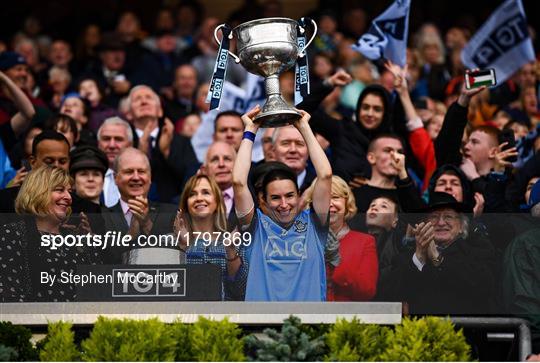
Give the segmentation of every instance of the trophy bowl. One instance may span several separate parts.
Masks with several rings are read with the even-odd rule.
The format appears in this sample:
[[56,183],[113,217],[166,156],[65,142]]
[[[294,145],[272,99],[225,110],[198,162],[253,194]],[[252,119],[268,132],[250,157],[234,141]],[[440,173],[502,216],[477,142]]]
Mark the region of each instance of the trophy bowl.
[[[237,57],[233,52],[228,53],[249,72],[265,78],[265,87],[267,98],[260,113],[254,118],[254,122],[258,123],[260,127],[277,127],[292,124],[301,117],[300,113],[286,103],[280,94],[279,75],[295,65],[297,58],[305,56],[304,52],[316,35],[317,27],[313,20],[314,31],[310,40],[301,50],[297,41],[297,34],[299,30],[299,25],[296,21],[286,18],[264,18],[242,23],[233,29],[231,35],[236,41]],[[217,31],[225,24],[221,24],[215,29],[214,34],[216,41],[220,43],[217,37]]]

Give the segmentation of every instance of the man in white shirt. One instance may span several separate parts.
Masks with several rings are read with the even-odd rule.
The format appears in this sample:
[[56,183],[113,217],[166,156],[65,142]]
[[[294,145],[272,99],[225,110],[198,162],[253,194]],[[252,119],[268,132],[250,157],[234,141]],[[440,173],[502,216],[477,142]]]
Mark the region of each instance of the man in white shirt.
[[107,156],[109,167],[105,174],[104,181],[103,196],[105,207],[113,207],[120,199],[120,194],[114,180],[114,173],[112,169],[114,161],[120,152],[133,144],[133,133],[129,124],[125,121],[118,117],[113,117],[106,119],[97,132],[98,144],[99,149],[103,151]]

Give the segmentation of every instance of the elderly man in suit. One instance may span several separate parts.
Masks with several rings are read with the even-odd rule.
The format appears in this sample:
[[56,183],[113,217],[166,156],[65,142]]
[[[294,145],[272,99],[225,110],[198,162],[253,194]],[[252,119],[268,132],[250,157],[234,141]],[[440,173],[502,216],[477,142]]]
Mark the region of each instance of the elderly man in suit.
[[[103,214],[106,230],[111,231],[117,231],[130,234],[135,242],[140,235],[163,235],[172,232],[172,227],[177,208],[173,205],[148,201],[148,193],[150,188],[151,172],[150,163],[146,154],[135,148],[128,147],[119,154],[113,165],[113,169],[115,176],[115,182],[120,193],[120,201],[112,207],[104,209]],[[173,246],[164,246],[150,247],[137,244],[129,247],[114,247],[105,259],[107,263],[115,264],[120,263],[138,264],[157,263],[179,263],[179,251]]]

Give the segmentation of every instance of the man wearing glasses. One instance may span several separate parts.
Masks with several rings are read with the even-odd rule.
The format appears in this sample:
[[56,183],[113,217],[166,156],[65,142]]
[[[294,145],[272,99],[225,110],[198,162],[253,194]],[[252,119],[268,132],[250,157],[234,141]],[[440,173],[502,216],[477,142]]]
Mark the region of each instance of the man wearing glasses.
[[403,280],[400,285],[403,289],[401,296],[403,300],[409,303],[410,312],[414,314],[485,314],[493,310],[493,288],[495,280],[492,269],[495,259],[495,252],[490,242],[485,236],[471,231],[469,227],[469,218],[465,213],[465,206],[449,194],[440,192],[432,192],[426,217],[409,231],[415,241],[415,253],[401,264],[398,272]]

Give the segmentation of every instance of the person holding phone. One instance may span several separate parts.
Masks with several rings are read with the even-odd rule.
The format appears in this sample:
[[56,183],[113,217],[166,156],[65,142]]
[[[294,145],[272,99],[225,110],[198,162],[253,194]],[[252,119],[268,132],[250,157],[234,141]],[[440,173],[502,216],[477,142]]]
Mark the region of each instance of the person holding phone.
[[310,210],[301,210],[300,196],[297,183],[297,177],[293,171],[281,169],[270,171],[264,175],[262,182],[262,208],[255,208],[253,197],[247,185],[254,139],[259,126],[253,122],[253,118],[262,110],[259,105],[242,116],[245,127],[244,134],[233,170],[233,183],[235,207],[241,231],[250,231],[253,242],[247,247],[245,252],[249,267],[245,300],[250,301],[324,301],[326,297],[326,282],[324,252],[324,244],[327,238],[332,181],[332,170],[329,162],[309,125],[310,115],[304,111],[299,111],[302,116],[294,125],[304,139],[317,176],[313,191],[313,202]]

